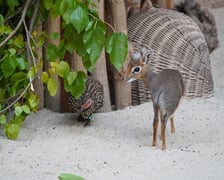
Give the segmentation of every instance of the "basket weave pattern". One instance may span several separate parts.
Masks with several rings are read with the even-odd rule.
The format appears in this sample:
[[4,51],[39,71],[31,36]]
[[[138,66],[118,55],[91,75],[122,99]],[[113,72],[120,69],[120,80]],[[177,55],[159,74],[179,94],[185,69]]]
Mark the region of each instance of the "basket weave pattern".
[[[154,54],[153,59],[150,63],[150,67],[157,72],[167,68],[179,70],[182,75],[185,85],[186,97],[207,97],[213,94],[214,89],[208,48],[203,35],[198,27],[192,19],[181,13],[175,11],[157,8],[153,8],[139,13],[128,19],[128,36],[136,50],[143,47],[152,50]],[[141,82],[133,83],[132,91],[133,99],[138,99],[137,95],[143,94],[142,98],[148,101],[148,91]],[[133,104],[141,103],[141,99],[140,102],[133,102]]]

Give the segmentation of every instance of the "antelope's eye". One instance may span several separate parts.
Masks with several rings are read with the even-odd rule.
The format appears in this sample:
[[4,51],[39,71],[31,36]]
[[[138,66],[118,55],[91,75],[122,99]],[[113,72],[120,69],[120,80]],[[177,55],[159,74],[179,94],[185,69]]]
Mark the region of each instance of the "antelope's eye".
[[141,70],[141,66],[137,66],[133,68],[132,71],[133,74],[138,74]]

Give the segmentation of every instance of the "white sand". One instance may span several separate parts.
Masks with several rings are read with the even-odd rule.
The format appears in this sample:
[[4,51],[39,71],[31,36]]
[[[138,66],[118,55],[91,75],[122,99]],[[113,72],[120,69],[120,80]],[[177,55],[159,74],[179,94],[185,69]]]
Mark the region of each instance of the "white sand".
[[153,115],[152,104],[148,103],[135,107],[130,107],[120,111],[107,113],[95,114],[94,119],[91,126],[86,128],[75,120],[76,116],[71,114],[65,114],[53,113],[47,110],[43,110],[28,117],[23,126],[19,138],[15,141],[10,141],[0,134],[0,180],[35,180],[39,179],[44,180],[51,180],[56,179],[59,174],[63,172],[73,173],[82,176],[88,180],[145,180],[156,179],[160,180],[168,179],[173,180],[192,179],[190,180],[224,179],[224,66],[224,27],[223,22],[224,12],[224,8],[212,10],[215,15],[219,33],[220,47],[211,54],[211,59],[215,84],[215,96],[208,99],[204,99],[184,100],[181,104],[175,115],[175,119],[176,133],[171,135],[169,122],[166,133],[167,147],[166,151],[161,151],[161,142],[159,138],[157,147],[152,147],[152,125]]

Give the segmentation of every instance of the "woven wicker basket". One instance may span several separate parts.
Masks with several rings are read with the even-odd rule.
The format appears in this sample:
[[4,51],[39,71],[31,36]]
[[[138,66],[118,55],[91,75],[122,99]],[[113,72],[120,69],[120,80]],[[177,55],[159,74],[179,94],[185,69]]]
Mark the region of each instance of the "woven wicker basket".
[[[128,36],[136,50],[144,47],[152,50],[154,54],[154,58],[150,65],[156,72],[160,71],[167,68],[175,69],[179,70],[182,75],[185,84],[186,94],[185,92],[186,97],[207,97],[213,94],[214,87],[213,86],[213,81],[209,56],[209,52],[203,35],[198,27],[191,18],[181,13],[175,11],[157,8],[150,8],[150,9],[136,14],[128,19]],[[134,82],[132,86],[133,106],[149,100],[148,91],[141,82]]]

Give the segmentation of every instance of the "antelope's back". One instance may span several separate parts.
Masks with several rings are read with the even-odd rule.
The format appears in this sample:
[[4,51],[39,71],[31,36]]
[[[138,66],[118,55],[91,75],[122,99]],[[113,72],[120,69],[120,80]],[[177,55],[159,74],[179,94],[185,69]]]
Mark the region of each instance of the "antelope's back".
[[128,32],[129,40],[133,43],[134,48],[138,49],[144,47],[153,51],[153,57],[150,66],[157,72],[169,68],[178,70],[181,74],[183,78],[187,97],[208,97],[214,93],[214,88],[208,47],[201,31],[191,18],[181,13],[175,11],[157,8],[150,8],[150,9],[134,15],[128,19]]

